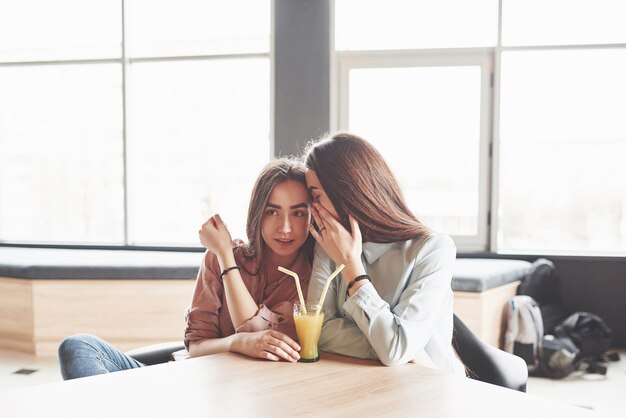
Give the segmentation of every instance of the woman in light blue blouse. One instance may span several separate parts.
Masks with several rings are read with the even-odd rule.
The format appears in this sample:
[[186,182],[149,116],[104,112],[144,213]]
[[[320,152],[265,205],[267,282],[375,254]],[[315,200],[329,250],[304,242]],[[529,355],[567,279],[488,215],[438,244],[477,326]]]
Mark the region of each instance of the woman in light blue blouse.
[[354,357],[378,359],[385,365],[396,365],[414,361],[453,373],[464,374],[464,367],[456,356],[451,343],[453,331],[453,297],[451,282],[457,247],[448,235],[431,232],[408,208],[397,181],[379,152],[365,140],[349,133],[341,133],[311,145],[305,156],[307,186],[314,199],[313,214],[317,228],[311,226],[310,231],[317,241],[308,297],[316,301],[320,296],[326,279],[339,263],[345,264],[345,269],[331,284],[324,303],[324,321],[320,342],[321,350]]

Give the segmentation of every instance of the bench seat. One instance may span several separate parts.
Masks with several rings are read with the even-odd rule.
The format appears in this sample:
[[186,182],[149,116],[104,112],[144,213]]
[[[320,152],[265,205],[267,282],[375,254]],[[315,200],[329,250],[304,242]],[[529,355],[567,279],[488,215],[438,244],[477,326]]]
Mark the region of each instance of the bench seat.
[[456,260],[455,271],[452,283],[454,294],[454,311],[473,332],[495,347],[501,347],[505,323],[503,315],[504,308],[508,300],[516,294],[517,288],[530,269],[532,264],[528,261],[503,259],[469,258],[461,258]]

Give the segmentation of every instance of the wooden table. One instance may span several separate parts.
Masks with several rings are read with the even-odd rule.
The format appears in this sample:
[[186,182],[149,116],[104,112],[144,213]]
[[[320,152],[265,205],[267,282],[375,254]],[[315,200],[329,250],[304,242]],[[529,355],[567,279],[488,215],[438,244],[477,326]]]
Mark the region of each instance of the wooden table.
[[412,364],[387,368],[377,363],[324,354],[320,362],[310,364],[260,361],[229,353],[206,357],[7,392],[0,395],[0,417],[185,417],[303,417],[308,416],[365,417],[378,416],[447,417],[516,417],[563,416],[574,417],[597,416],[593,412],[471,380],[448,375]]

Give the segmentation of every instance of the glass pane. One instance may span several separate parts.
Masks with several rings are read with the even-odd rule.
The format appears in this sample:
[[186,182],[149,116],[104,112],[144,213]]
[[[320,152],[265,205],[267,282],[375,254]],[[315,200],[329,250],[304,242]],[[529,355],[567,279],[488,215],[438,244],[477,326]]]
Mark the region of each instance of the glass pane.
[[500,191],[498,246],[502,250],[563,251],[626,251],[626,130],[624,119],[626,112],[626,50],[601,50],[506,52],[502,57]]
[[497,42],[498,0],[441,0],[437,1],[417,0],[340,0],[335,2],[335,49],[339,51],[346,50],[375,50],[398,49],[442,48],[494,46]]
[[105,0],[54,0],[14,0],[16,1],[0,1],[0,61],[23,61],[101,58],[117,58],[121,56],[122,27],[121,22],[122,9],[121,1]]
[[0,239],[7,241],[123,244],[123,187],[121,69],[117,64],[95,65],[64,65],[17,67],[0,67],[0,177]]
[[503,0],[502,23],[502,44],[508,46],[611,43],[626,43],[626,26],[624,22],[626,15],[626,1],[620,0]]
[[386,158],[399,181],[411,208],[433,228],[455,235],[477,235],[478,200],[481,86],[481,71],[479,66],[459,66],[455,67],[429,67],[354,69],[350,71],[349,129],[373,143]]
[[240,59],[232,60],[189,61],[132,64],[131,68],[132,84],[131,124],[129,139],[129,217],[131,244],[173,244],[198,245],[197,230],[209,215],[219,212],[229,227],[232,236],[245,239],[245,223],[251,188],[260,168],[270,159],[269,134],[270,107],[269,92],[269,59]]
[[127,35],[128,47],[127,53],[132,57],[182,55],[198,55],[269,52],[271,2],[259,0],[232,0],[226,1],[208,0],[131,0],[126,5],[128,29]]

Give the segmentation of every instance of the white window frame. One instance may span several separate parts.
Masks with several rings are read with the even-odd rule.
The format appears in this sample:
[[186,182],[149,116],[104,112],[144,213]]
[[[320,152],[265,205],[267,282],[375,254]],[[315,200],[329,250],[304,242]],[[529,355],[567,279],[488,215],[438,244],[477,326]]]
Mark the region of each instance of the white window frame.
[[490,246],[491,202],[491,177],[493,94],[494,48],[464,48],[459,49],[398,50],[382,51],[336,51],[334,56],[335,62],[332,80],[331,109],[337,109],[337,119],[333,120],[332,130],[349,130],[349,74],[351,69],[462,66],[479,66],[481,71],[480,137],[479,142],[479,184],[477,234],[472,236],[452,236],[460,251],[488,251]]

